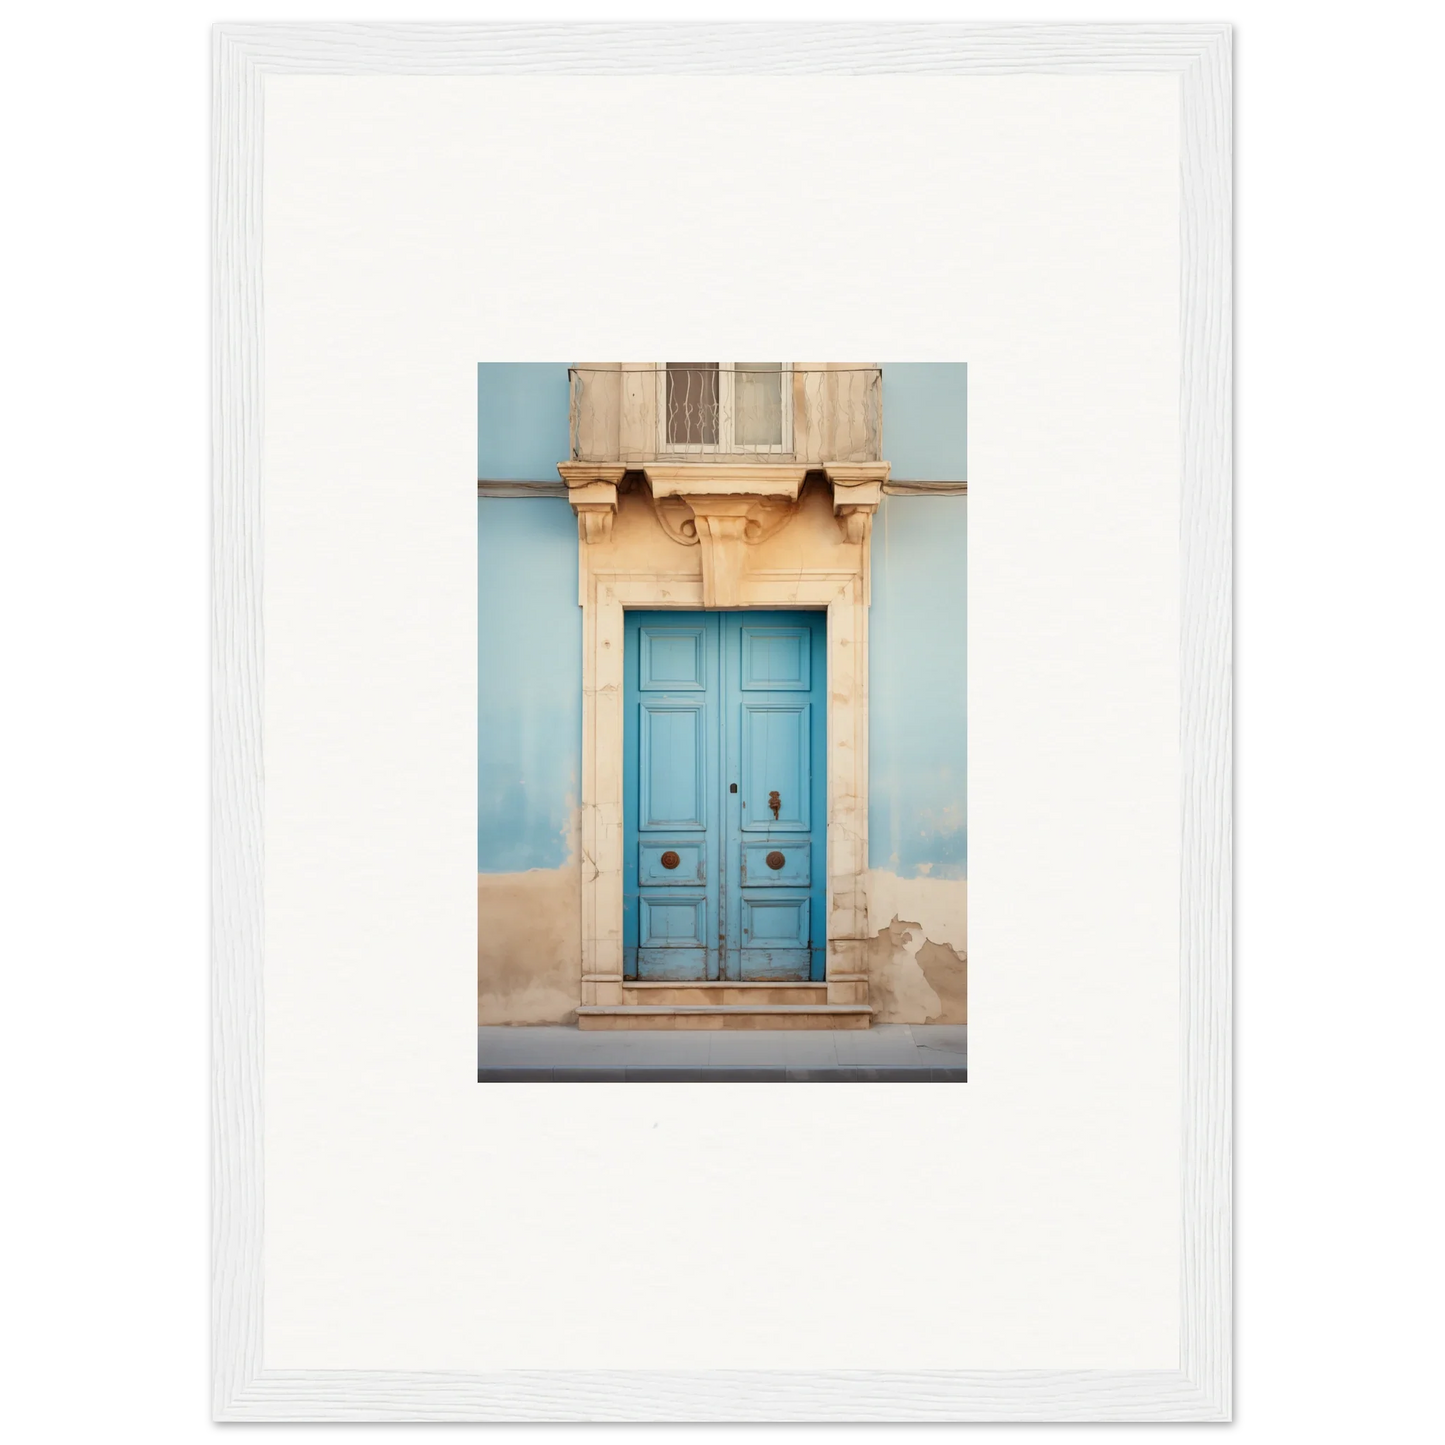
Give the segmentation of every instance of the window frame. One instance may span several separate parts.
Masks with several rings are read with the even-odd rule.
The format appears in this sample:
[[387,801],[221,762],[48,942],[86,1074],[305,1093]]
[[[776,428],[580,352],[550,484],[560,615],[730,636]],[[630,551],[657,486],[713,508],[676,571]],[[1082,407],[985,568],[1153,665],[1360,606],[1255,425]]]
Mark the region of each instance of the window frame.
[[793,454],[794,390],[792,382],[794,362],[780,362],[778,375],[781,392],[781,443],[743,444],[735,440],[736,370],[738,363],[719,361],[718,366],[718,392],[719,398],[718,439],[716,444],[673,442],[668,435],[668,362],[655,363],[657,374],[656,401],[658,455],[758,455],[789,456]]

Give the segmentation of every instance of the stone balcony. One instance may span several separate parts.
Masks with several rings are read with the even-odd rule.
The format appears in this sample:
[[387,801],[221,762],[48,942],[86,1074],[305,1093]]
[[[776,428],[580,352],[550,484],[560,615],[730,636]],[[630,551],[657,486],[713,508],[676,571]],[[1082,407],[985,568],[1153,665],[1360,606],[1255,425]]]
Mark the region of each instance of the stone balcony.
[[755,466],[787,464],[820,470],[829,464],[877,463],[883,458],[881,368],[867,365],[809,365],[785,363],[589,363],[569,367],[571,461],[639,468],[655,463]]

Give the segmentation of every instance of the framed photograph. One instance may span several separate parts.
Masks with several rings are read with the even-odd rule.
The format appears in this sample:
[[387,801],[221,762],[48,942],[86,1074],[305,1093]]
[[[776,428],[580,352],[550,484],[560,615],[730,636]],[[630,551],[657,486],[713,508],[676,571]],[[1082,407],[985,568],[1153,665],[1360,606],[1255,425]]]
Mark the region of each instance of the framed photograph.
[[480,363],[478,367],[478,1080],[484,1082],[967,1081],[967,363]]
[[222,25],[215,30],[214,1413],[219,1420],[1222,1420],[1230,1418],[1230,32],[1225,25],[319,25]]

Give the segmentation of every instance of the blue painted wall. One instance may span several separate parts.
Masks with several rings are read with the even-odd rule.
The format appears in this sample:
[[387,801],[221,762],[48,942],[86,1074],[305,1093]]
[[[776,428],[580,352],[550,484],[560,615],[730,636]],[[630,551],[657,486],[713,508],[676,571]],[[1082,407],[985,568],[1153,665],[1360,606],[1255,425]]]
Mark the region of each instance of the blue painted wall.
[[890,363],[882,367],[884,456],[891,464],[893,477],[900,480],[967,481],[967,363]]
[[[559,867],[568,858],[570,813],[580,792],[581,678],[581,611],[576,602],[577,538],[574,515],[563,498],[478,501],[479,707],[478,869],[483,873]],[[870,692],[870,865],[907,876],[965,877],[967,864],[966,717],[966,498],[960,497],[885,497],[873,530]],[[555,480],[557,462],[568,457],[566,364],[482,364],[478,377],[479,476],[499,480]],[[884,449],[897,479],[958,481],[966,477],[966,367],[960,363],[884,366]]]
[[967,565],[967,500],[961,495],[942,496],[884,496],[872,533],[872,604],[870,618],[870,733],[869,864],[907,877],[967,877],[966,670]]
[[568,363],[481,363],[478,368],[478,479],[559,481],[556,464],[570,457]]
[[561,866],[568,858],[570,815],[580,794],[582,623],[577,598],[578,540],[575,516],[565,498],[484,499],[478,500],[478,872],[509,872]]

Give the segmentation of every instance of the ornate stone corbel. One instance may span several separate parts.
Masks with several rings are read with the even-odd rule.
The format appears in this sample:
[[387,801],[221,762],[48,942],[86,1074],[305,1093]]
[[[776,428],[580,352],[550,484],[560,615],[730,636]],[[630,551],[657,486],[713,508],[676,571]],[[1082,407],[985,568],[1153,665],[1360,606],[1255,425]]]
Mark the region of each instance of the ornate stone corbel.
[[[755,545],[775,535],[797,514],[798,504],[783,497],[746,498],[750,504],[747,509],[743,540],[750,545]],[[692,502],[676,497],[654,500],[655,514],[664,530],[672,540],[683,546],[695,546],[700,544],[697,512]]]
[[723,464],[703,465],[652,465],[645,469],[660,524],[675,542],[702,547],[703,605],[709,609],[739,606],[747,548],[775,534],[796,514],[806,467]]
[[719,497],[693,500],[691,504],[702,551],[703,603],[706,608],[725,608],[738,606],[747,540],[748,513],[755,504],[754,499],[745,497]]
[[872,519],[881,500],[882,485],[888,478],[891,465],[886,462],[855,464],[828,464],[824,471],[833,489],[834,512],[846,541],[853,544],[862,544],[868,540]]
[[558,464],[558,470],[568,488],[568,498],[577,516],[580,540],[587,545],[610,541],[617,504],[617,487],[627,469],[617,465],[569,462]]

